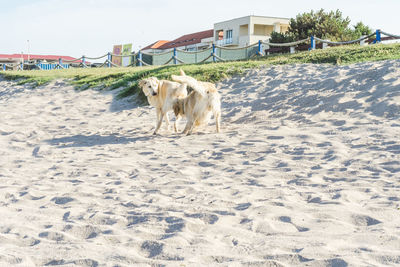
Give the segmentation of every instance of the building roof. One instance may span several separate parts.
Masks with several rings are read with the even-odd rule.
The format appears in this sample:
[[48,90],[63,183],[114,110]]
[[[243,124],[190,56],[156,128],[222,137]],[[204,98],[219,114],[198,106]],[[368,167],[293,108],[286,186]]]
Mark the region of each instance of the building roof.
[[157,49],[161,46],[169,42],[170,41],[164,40],[161,40],[157,41],[141,49],[142,50],[153,49]]
[[[77,59],[69,56],[49,55],[35,55],[29,54],[29,59],[32,60],[41,60],[54,61],[58,61],[60,57],[63,60],[67,60],[69,61]],[[9,60],[15,59],[19,59],[23,58],[24,60],[28,60],[28,54],[0,54],[0,59],[11,59]],[[75,62],[79,62],[81,61],[77,61]]]
[[236,18],[223,21],[222,21],[215,23],[214,22],[214,26],[216,24],[228,22],[244,18],[256,17],[260,18],[275,19],[281,19],[288,20],[289,22],[290,18],[279,17],[267,16],[250,15],[245,16]]
[[184,35],[172,41],[166,43],[158,47],[158,49],[168,49],[176,47],[191,45],[195,44],[200,43],[202,39],[213,37],[214,31],[213,29],[209,30],[194,33],[190,34]]

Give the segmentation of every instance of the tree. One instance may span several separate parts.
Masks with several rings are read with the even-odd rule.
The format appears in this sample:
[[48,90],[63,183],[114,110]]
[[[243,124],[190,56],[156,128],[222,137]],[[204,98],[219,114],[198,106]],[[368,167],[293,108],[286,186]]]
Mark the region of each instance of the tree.
[[279,33],[274,31],[271,33],[270,42],[275,43],[286,43],[295,41],[295,36],[291,34],[285,33]]
[[322,9],[315,12],[312,10],[311,12],[299,14],[294,18],[290,19],[288,32],[283,34],[273,33],[272,32],[270,42],[280,43],[296,40],[306,39],[312,35],[322,39],[328,39],[332,41],[346,41],[356,39],[363,35],[367,35],[373,32],[372,30],[361,22],[356,24],[353,29],[349,27],[350,21],[349,17],[343,17],[342,12],[338,10],[334,11],[326,12]]
[[353,26],[354,28],[354,32],[353,30],[354,35],[356,38],[360,38],[363,35],[368,35],[372,34],[373,30],[369,27],[361,22],[358,22],[357,24]]
[[350,24],[350,20],[348,17],[344,18],[342,16],[342,12],[338,10],[334,11],[326,12],[322,9],[316,12],[312,11],[308,13],[304,13],[296,16],[296,19],[291,18],[289,28],[289,33],[292,33],[298,40],[306,38],[313,35],[319,38],[326,39],[330,39],[334,41],[339,40],[345,35],[346,30]]

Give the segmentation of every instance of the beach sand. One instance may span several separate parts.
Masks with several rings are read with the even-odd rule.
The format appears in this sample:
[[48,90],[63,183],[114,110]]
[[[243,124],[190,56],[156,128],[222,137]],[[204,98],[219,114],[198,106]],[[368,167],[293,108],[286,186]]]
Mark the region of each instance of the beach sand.
[[34,88],[1,80],[0,88],[0,266],[220,266],[399,266],[400,260],[400,61],[385,61],[341,66],[304,64],[266,67],[248,71],[244,76],[234,77],[218,84],[222,99],[222,133],[216,134],[213,122],[190,137],[167,131],[163,125],[159,136],[153,136],[156,115],[153,107],[138,107],[130,99],[117,100],[114,92],[90,90],[78,92],[64,81],[57,81],[45,86]]

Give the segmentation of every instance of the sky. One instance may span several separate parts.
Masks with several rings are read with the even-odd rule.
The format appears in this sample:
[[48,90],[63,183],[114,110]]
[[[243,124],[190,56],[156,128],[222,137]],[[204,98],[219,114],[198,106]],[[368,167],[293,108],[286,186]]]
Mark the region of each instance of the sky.
[[0,54],[24,53],[61,55],[77,57],[84,55],[91,57],[97,57],[103,55],[112,50],[113,45],[120,44],[132,43],[135,51],[148,45],[158,40],[172,40],[186,34],[212,29],[215,23],[249,15],[281,17],[294,18],[297,14],[321,9],[328,11],[339,9],[345,17],[350,17],[352,26],[360,21],[374,29],[380,29],[389,33],[400,35],[400,22],[399,18],[400,0],[289,0],[281,1],[259,0],[203,0],[199,1],[179,0],[6,0],[0,0],[0,19],[1,23],[0,46]]

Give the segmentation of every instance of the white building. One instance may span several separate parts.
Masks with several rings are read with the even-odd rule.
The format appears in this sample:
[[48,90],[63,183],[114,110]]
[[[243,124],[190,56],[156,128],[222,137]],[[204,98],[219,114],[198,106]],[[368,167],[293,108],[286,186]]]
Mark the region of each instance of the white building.
[[244,47],[250,44],[254,44],[260,40],[264,41],[268,41],[272,31],[283,33],[287,31],[289,27],[289,19],[285,18],[258,16],[247,16],[243,17],[217,23],[215,23],[213,29],[184,35],[172,41],[158,41],[140,50],[143,52],[152,53],[159,53],[177,48],[188,51],[194,51],[209,48],[213,43],[220,46]]
[[259,40],[268,41],[273,31],[281,33],[288,31],[289,25],[289,19],[287,18],[270,17],[260,16],[253,16],[251,15],[243,17],[221,22],[214,24],[214,43],[217,45],[224,46],[243,47],[258,42]]

